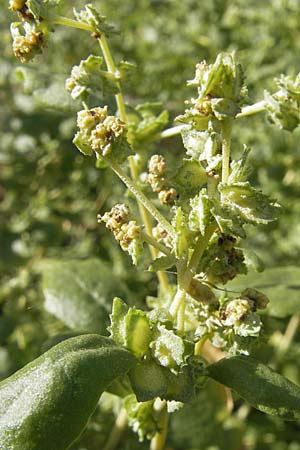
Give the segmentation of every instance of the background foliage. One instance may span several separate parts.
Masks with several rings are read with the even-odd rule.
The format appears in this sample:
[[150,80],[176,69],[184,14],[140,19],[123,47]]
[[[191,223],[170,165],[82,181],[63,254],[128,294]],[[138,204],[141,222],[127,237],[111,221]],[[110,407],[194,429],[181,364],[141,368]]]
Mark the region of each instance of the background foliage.
[[[111,298],[119,292],[130,303],[142,303],[146,294],[155,293],[155,280],[147,271],[137,273],[127,256],[123,255],[107,231],[95,221],[97,213],[108,209],[123,196],[123,188],[111,174],[95,168],[91,160],[80,155],[70,142],[75,129],[76,104],[65,91],[64,83],[74,65],[91,53],[99,54],[98,48],[86,33],[57,27],[46,52],[32,63],[20,68],[12,54],[9,21],[15,20],[7,8],[7,2],[0,0],[0,55],[0,251],[0,377],[4,378],[43,352],[53,335],[83,331],[94,331],[97,326],[104,331]],[[162,102],[170,112],[170,120],[183,111],[185,98],[190,94],[184,83],[193,77],[195,63],[206,58],[211,63],[220,50],[237,50],[239,59],[246,71],[250,103],[261,100],[264,89],[274,90],[273,78],[281,73],[295,76],[300,70],[298,56],[300,49],[300,6],[297,0],[258,1],[226,0],[197,1],[163,0],[105,0],[93,2],[120,29],[120,34],[110,40],[116,61],[123,59],[136,63],[138,68],[126,85],[125,94],[134,105],[147,101]],[[235,127],[234,146],[240,149],[243,144],[251,145],[252,181],[283,204],[283,213],[279,221],[254,232],[247,245],[256,251],[267,267],[298,265],[300,251],[299,194],[300,171],[299,130],[289,133],[280,131],[268,124],[263,114],[253,118],[245,119]],[[300,424],[284,422],[250,409],[241,403],[231,415],[223,393],[212,382],[196,403],[188,405],[171,416],[169,448],[199,450],[251,449],[300,450]],[[256,357],[272,365],[296,383],[300,382],[298,359],[300,346],[298,333],[286,353],[279,344],[292,314],[297,314],[297,277],[290,273],[282,282],[282,295],[278,302],[280,307],[289,287],[294,295],[293,307],[265,319],[265,326],[273,338],[258,349]],[[72,450],[97,450],[106,442],[121,405],[116,398],[105,394],[81,442]],[[68,304],[63,309],[55,287],[69,277],[70,297],[76,306],[75,316],[83,319],[72,321]],[[156,150],[174,158],[182,152],[181,138],[175,137],[164,141]],[[85,281],[85,299],[78,294],[74,269],[67,261],[75,258],[84,260],[75,268]],[[146,448],[131,431],[125,430],[121,449]],[[92,305],[89,318],[82,316],[92,294],[99,317],[95,317]],[[277,284],[278,274],[270,269],[267,285]],[[72,15],[71,7],[62,1],[61,10],[64,15]],[[65,273],[56,267],[65,259]],[[76,0],[72,5],[79,8],[85,3]]]

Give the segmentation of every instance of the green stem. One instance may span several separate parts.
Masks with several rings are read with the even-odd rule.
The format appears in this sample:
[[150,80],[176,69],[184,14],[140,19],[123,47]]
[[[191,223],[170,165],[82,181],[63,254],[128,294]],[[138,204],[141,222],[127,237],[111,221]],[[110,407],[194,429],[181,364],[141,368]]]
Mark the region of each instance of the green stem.
[[181,131],[189,127],[186,125],[180,125],[178,126],[172,127],[168,129],[162,131],[158,136],[161,139],[172,137],[181,133]]
[[265,110],[266,108],[266,103],[264,100],[248,106],[242,108],[241,113],[237,114],[236,117],[236,118],[240,118],[256,114]]
[[227,183],[228,181],[230,165],[230,154],[231,140],[231,136],[232,120],[228,119],[229,120],[225,120],[221,123],[222,131],[222,183]]
[[136,198],[149,212],[157,221],[161,226],[170,236],[174,237],[175,232],[172,226],[159,211],[153,204],[145,195],[141,190],[135,181],[127,175],[117,162],[111,159],[103,158],[111,168],[119,177]]
[[[241,118],[252,115],[262,112],[266,109],[266,104],[264,100],[251,105],[243,107],[239,114],[237,114],[235,118]],[[188,125],[179,125],[162,131],[158,136],[161,139],[172,137],[179,134],[186,128],[188,128]]]
[[[115,74],[116,70],[116,67],[111,53],[108,45],[106,37],[102,34],[98,40],[102,52],[108,69],[111,73]],[[118,87],[120,92],[117,94],[115,96],[116,101],[120,117],[123,121],[125,124],[127,121],[126,112],[124,99],[122,94],[121,89],[120,83],[117,83],[117,87]]]
[[87,31],[93,32],[94,30],[90,25],[83,23],[73,19],[68,18],[61,16],[54,16],[46,19],[49,23],[67,26],[70,27]]
[[125,409],[126,408],[122,408],[119,413],[114,426],[111,432],[108,440],[106,444],[103,448],[103,450],[114,450],[118,445],[125,428],[126,428],[128,420],[127,417],[127,413]]
[[[138,202],[138,206],[140,215],[143,223],[144,223],[146,232],[149,238],[151,238],[152,243],[148,240],[144,239],[149,245],[150,252],[153,259],[157,258],[158,251],[161,251],[166,254],[172,254],[163,245],[158,243],[153,237],[152,232],[153,225],[152,218],[150,214],[140,202]],[[131,175],[134,181],[137,181],[139,176],[139,172],[136,160],[134,156],[130,156],[129,158],[131,173]],[[161,285],[166,292],[169,287],[169,283],[168,278],[165,272],[161,271],[157,271],[157,277]]]
[[156,433],[154,437],[152,439],[150,445],[150,450],[163,450],[165,443],[167,435],[168,427],[168,421],[167,402],[164,400],[156,399],[154,406],[154,410],[155,409],[158,416],[158,425],[160,429],[160,431]]
[[[115,73],[116,71],[116,67],[111,53],[109,47],[108,42],[103,34],[98,40],[108,69],[110,72]],[[141,218],[145,226],[145,228],[149,236],[153,235],[152,234],[152,222],[151,217],[147,210],[144,206],[142,202],[138,200],[138,205]],[[127,121],[126,110],[123,96],[120,83],[116,83],[119,89],[119,93],[115,95],[116,102],[120,117],[125,124]],[[129,157],[129,163],[132,180],[136,181],[138,178],[138,171],[136,162],[134,157]],[[167,275],[163,271],[158,271],[157,274],[159,281],[165,290],[167,290],[169,286]],[[150,251],[153,258],[157,257],[157,253],[153,244],[150,247]]]
[[[169,257],[173,257],[172,253],[162,244],[154,239],[152,236],[144,232],[142,232],[142,236],[141,234],[142,239],[146,242],[153,248]],[[155,258],[157,255],[156,253]]]

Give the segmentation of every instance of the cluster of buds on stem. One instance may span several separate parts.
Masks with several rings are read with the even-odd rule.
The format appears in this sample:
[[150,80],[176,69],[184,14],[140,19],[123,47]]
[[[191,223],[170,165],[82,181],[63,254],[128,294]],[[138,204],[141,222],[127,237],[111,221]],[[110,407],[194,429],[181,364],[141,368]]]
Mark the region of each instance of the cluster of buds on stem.
[[73,143],[85,154],[92,154],[94,152],[99,155],[106,157],[115,152],[115,156],[121,163],[130,153],[130,148],[126,139],[127,131],[125,123],[117,117],[108,115],[108,106],[96,107],[89,110],[83,110],[78,112],[77,119],[77,124],[79,128],[79,132],[75,136]]
[[165,158],[161,155],[155,154],[150,158],[148,169],[149,171],[146,178],[147,181],[150,185],[153,191],[154,192],[158,193],[158,198],[162,204],[172,204],[177,196],[177,190],[171,187],[168,187],[165,176],[166,174],[166,163]]
[[41,53],[45,43],[45,34],[43,30],[35,24],[31,24],[26,22],[23,27],[24,33],[23,35],[18,24],[12,24],[11,28],[11,32],[13,39],[13,49],[15,56],[23,62],[27,62],[34,58],[38,53]]
[[97,217],[99,223],[104,222],[109,230],[112,231],[116,239],[119,243],[122,249],[130,254],[132,258],[134,264],[136,264],[140,251],[142,247],[141,231],[141,227],[135,223],[137,221],[128,220],[129,214],[129,210],[127,206],[123,204],[117,204],[110,211],[105,213],[103,216],[99,215]]
[[17,13],[22,20],[22,22],[15,22],[11,24],[11,33],[13,40],[13,49],[15,56],[25,63],[33,59],[37,55],[41,53],[46,45],[49,32],[49,27],[46,20],[43,19],[40,15],[40,6],[39,2],[27,2],[24,0],[11,0],[9,3],[9,8],[13,11]]
[[236,239],[232,236],[227,236],[223,235],[214,242],[211,245],[204,256],[203,263],[203,270],[205,273],[206,280],[212,283],[220,283],[224,284],[233,279],[239,274],[246,273],[246,267],[242,250],[235,247]]

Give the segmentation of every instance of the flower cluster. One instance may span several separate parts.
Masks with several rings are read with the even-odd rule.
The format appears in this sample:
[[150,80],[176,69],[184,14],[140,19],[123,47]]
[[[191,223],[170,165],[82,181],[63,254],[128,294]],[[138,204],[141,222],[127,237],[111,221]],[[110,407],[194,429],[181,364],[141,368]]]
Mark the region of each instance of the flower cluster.
[[116,158],[122,163],[131,152],[131,151],[126,139],[127,130],[123,121],[116,117],[108,115],[108,106],[96,107],[89,110],[83,110],[78,112],[77,117],[77,123],[79,131],[75,136],[73,141],[80,151],[81,151],[85,154],[91,155],[93,151],[97,154],[106,157],[113,153]]
[[128,222],[129,210],[124,204],[117,204],[110,210],[112,211],[107,212],[102,216],[98,214],[98,222],[104,222],[107,228],[112,231],[116,239],[120,244],[121,248],[126,251],[131,255],[133,263],[135,264],[137,263],[137,259],[141,251],[142,246],[141,231],[141,227],[136,224],[136,221],[130,220]]
[[149,172],[148,172],[146,180],[150,185],[153,191],[154,192],[158,193],[158,198],[162,204],[172,204],[177,196],[177,192],[175,188],[171,187],[168,187],[165,175],[166,175],[166,163],[165,159],[162,155],[154,154],[150,159],[148,167]]
[[247,268],[244,261],[243,251],[235,247],[236,240],[233,236],[225,236],[216,237],[210,244],[203,257],[201,264],[201,268],[205,273],[205,278],[213,284],[218,283],[226,284],[230,280],[234,279],[239,274],[243,274],[247,273]]
[[11,32],[13,39],[13,49],[15,56],[23,62],[27,62],[33,59],[37,54],[41,53],[45,45],[46,39],[46,34],[44,28],[33,23],[24,22],[24,26],[18,23],[13,23],[11,26]]

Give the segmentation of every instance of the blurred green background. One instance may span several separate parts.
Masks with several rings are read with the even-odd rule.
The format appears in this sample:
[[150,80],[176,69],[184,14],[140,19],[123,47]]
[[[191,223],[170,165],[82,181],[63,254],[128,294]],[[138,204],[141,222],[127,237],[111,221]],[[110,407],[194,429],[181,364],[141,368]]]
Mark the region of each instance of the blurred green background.
[[[90,54],[100,54],[98,46],[87,33],[57,26],[44,54],[22,68],[12,53],[9,26],[17,17],[7,9],[7,1],[0,0],[0,283],[0,377],[4,378],[42,352],[48,339],[55,334],[69,332],[77,328],[91,330],[83,324],[69,321],[52,306],[44,305],[44,293],[41,284],[41,272],[47,273],[44,287],[61,277],[62,270],[55,266],[58,260],[94,258],[86,270],[95,274],[89,278],[90,286],[110,298],[119,292],[131,303],[142,302],[145,296],[155,292],[155,278],[144,270],[137,271],[103,226],[97,225],[96,216],[99,211],[104,211],[124,195],[124,188],[110,173],[95,168],[94,161],[81,155],[71,143],[76,124],[76,111],[80,108],[64,89],[65,80],[69,75],[72,67]],[[195,64],[204,59],[212,63],[218,52],[235,50],[246,73],[250,104],[262,99],[264,89],[274,90],[274,78],[282,73],[295,76],[300,70],[300,3],[296,0],[229,0],[196,1],[192,0],[94,0],[94,4],[121,32],[109,41],[116,61],[127,60],[136,64],[138,68],[124,88],[126,100],[134,105],[148,101],[161,102],[170,113],[170,127],[173,118],[185,109],[184,100],[191,95],[185,80],[193,78]],[[252,182],[281,203],[283,212],[279,221],[267,227],[250,230],[250,238],[245,245],[257,252],[267,267],[299,265],[300,237],[300,130],[290,133],[276,129],[262,114],[239,121],[234,130],[233,150],[240,153],[243,144],[251,145]],[[201,401],[207,406],[192,405],[174,414],[169,441],[170,448],[186,450],[251,449],[300,450],[300,425],[289,425],[256,412],[246,412],[247,426],[244,422],[243,410],[232,418],[218,414],[222,408],[213,402],[215,393],[207,391]],[[119,407],[109,396],[103,400],[84,438],[74,449],[97,450],[105,442]],[[300,380],[298,362],[300,348],[298,336],[289,353],[275,363],[296,382]],[[159,143],[149,150],[167,154],[171,158],[184,153],[180,136]],[[120,449],[145,448],[129,430]],[[72,17],[72,7],[79,9],[87,2],[75,1],[71,4],[61,1],[60,14]],[[267,324],[273,329],[285,330],[286,318]],[[261,357],[267,360],[275,356],[272,343]],[[72,268],[66,266],[64,276],[72,284]],[[99,281],[98,275],[101,271],[108,276]],[[109,305],[104,305],[105,325]],[[206,430],[201,438],[198,430]]]

